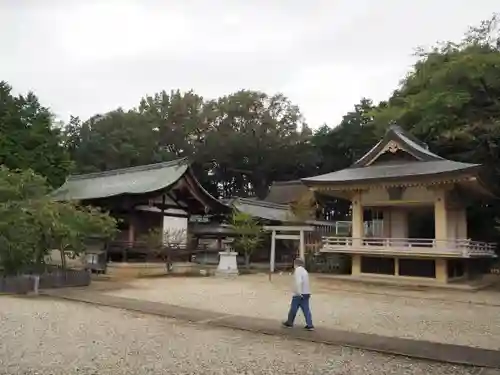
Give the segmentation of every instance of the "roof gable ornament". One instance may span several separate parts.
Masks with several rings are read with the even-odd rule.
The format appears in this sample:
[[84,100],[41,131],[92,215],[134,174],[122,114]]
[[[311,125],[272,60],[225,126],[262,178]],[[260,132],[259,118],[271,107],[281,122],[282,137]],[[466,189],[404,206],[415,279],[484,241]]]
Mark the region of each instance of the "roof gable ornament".
[[431,152],[426,144],[420,141],[410,134],[405,132],[403,129],[396,125],[392,125],[386,132],[383,138],[369,151],[352,165],[351,168],[366,167],[372,164],[382,155],[387,152],[394,154],[399,151],[402,151],[412,156],[417,161],[433,161],[444,160],[443,158]]
[[381,153],[384,153],[389,152],[394,154],[395,153],[398,151],[403,151],[399,144],[393,141],[390,141],[384,148]]

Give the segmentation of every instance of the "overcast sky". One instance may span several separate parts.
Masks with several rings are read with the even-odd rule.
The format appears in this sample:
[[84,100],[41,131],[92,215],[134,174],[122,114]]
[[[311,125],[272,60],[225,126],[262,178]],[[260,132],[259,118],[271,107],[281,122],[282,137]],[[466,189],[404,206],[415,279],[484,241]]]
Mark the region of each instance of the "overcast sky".
[[336,125],[347,111],[363,96],[379,101],[387,98],[412,64],[414,47],[421,45],[432,45],[436,40],[458,40],[469,26],[489,17],[500,8],[499,0],[162,0],[0,0],[0,80],[7,80],[17,92],[35,91],[44,105],[48,106],[64,120],[71,114],[84,118],[120,107],[135,107],[143,95],[170,89],[194,90],[205,97],[212,98],[244,88],[262,90],[271,93],[282,92],[300,107],[310,125],[315,128],[324,123]]

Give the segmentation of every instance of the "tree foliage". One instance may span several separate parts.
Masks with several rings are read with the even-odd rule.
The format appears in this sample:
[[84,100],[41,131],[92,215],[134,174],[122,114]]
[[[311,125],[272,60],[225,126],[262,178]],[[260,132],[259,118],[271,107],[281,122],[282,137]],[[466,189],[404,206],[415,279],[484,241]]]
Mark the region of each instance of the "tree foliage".
[[[14,97],[7,83],[0,83],[0,162],[11,168],[31,168],[54,184],[63,180],[69,167],[68,152],[77,172],[90,172],[164,161],[180,157],[190,157],[197,177],[208,191],[217,197],[250,196],[264,198],[272,181],[291,180],[346,168],[358,159],[376,143],[390,124],[395,122],[429,145],[432,151],[446,158],[485,165],[492,187],[500,189],[500,35],[498,14],[470,28],[461,41],[440,43],[429,49],[418,49],[416,63],[388,99],[376,104],[367,98],[357,102],[335,127],[324,126],[313,132],[308,127],[298,107],[282,94],[270,95],[259,91],[243,90],[210,100],[204,98],[192,91],[164,91],[144,97],[135,108],[126,111],[120,109],[82,121],[75,116],[65,128],[63,142],[48,110],[40,105],[34,95]],[[486,239],[493,239],[494,218],[499,215],[500,205],[480,203],[470,211],[472,222],[472,233]],[[345,220],[349,213],[349,202],[316,195],[316,199],[322,208],[324,218]]]
[[181,157],[188,157],[192,160],[199,179],[210,192],[219,197],[258,195],[261,199],[266,195],[270,184],[275,180],[282,180],[307,175],[316,162],[316,155],[310,143],[310,131],[297,107],[282,95],[269,96],[265,93],[245,90],[214,100],[206,100],[192,92],[181,92],[177,90],[169,93],[164,91],[142,99],[138,108],[125,112],[119,109],[102,116],[95,116],[83,122],[74,117],[66,129],[66,143],[78,171],[85,172],[118,168],[170,160]]
[[63,253],[69,250],[77,254],[84,250],[84,240],[91,235],[109,237],[113,235],[116,229],[116,221],[109,216],[92,207],[81,207],[74,203],[56,202],[47,197],[48,187],[45,179],[30,170],[20,171],[12,171],[5,167],[0,167],[0,268],[7,273],[18,273],[30,266],[43,264],[44,257],[52,249],[58,249]]
[[234,211],[231,218],[231,224],[235,232],[236,237],[233,243],[235,251],[240,252],[244,254],[246,267],[250,268],[250,261],[252,253],[256,250],[263,240],[263,235],[262,228],[258,221],[253,217],[246,213],[235,210]]
[[0,164],[12,169],[31,169],[45,177],[52,186],[58,186],[64,181],[71,166],[69,155],[62,144],[61,129],[55,126],[52,115],[49,110],[40,104],[37,97],[31,92],[24,96],[12,96],[12,89],[5,81],[0,81]]
[[[441,43],[428,50],[421,49],[417,51],[419,59],[388,101],[381,103],[369,113],[374,119],[374,125],[380,135],[391,122],[396,122],[419,138],[428,143],[434,152],[446,158],[466,162],[483,164],[486,168],[485,179],[490,183],[493,190],[500,191],[500,62],[500,29],[496,13],[491,19],[481,22],[479,26],[471,27],[459,43],[449,42]],[[495,216],[498,216],[500,207],[490,202],[489,204],[476,204],[469,212],[471,225],[469,229],[475,237],[486,239],[499,239],[494,229]]]

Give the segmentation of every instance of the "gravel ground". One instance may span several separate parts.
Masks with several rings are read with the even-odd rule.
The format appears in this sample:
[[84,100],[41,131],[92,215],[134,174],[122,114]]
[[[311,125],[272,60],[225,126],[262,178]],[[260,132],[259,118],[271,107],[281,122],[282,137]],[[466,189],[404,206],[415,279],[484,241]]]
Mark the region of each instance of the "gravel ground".
[[[352,331],[399,337],[465,345],[500,350],[500,306],[492,306],[474,302],[466,303],[455,300],[460,294],[454,291],[454,300],[446,300],[420,298],[413,296],[409,297],[338,290],[324,291],[323,287],[316,289],[313,282],[313,292],[312,307],[315,325]],[[266,275],[239,276],[235,279],[211,278],[171,278],[139,280],[133,281],[130,288],[108,293],[117,296],[147,300],[232,314],[280,319],[284,318],[287,312],[290,297],[289,286],[291,276],[275,276],[270,284]],[[432,298],[432,291],[425,293]]]
[[341,374],[345,375],[388,374],[442,374],[467,375],[478,374],[479,369],[432,363],[338,347],[328,346],[236,331],[209,328],[157,317],[126,312],[121,310],[62,301],[38,300],[7,297],[0,297],[0,375],[35,374],[43,375],[172,374],[233,374]]

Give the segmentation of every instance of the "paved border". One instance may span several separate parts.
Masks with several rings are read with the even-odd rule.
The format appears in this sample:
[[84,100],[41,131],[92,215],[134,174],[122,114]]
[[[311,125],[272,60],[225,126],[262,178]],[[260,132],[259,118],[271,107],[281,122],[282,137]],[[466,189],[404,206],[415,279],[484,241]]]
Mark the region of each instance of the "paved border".
[[149,314],[178,319],[211,326],[241,330],[263,334],[280,336],[312,342],[356,348],[388,354],[455,364],[500,369],[500,351],[457,345],[439,343],[353,332],[324,328],[320,328],[314,332],[310,332],[299,329],[285,329],[275,320],[224,314],[206,310],[189,308],[161,303],[104,295],[94,291],[60,289],[42,292],[46,296],[98,305],[117,308]]

